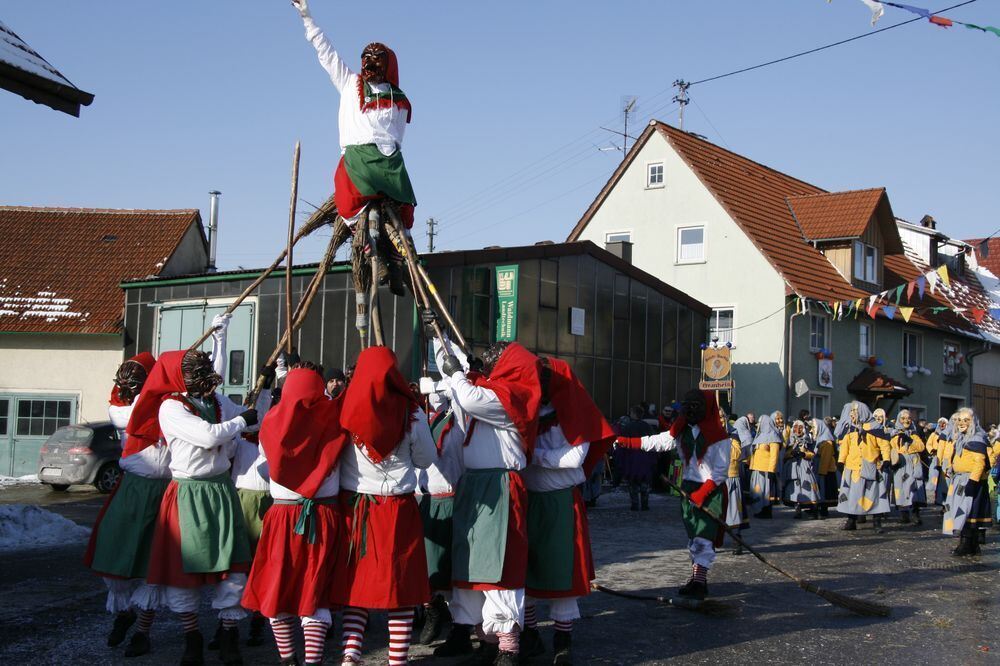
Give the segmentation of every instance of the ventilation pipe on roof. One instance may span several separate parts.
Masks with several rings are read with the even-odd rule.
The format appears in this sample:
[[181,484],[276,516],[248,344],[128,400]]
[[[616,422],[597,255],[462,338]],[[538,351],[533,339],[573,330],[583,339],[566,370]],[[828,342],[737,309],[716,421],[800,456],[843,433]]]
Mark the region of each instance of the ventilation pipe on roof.
[[930,215],[924,215],[921,219],[919,224],[922,227],[934,230],[936,229],[936,222],[934,218]]
[[216,272],[216,266],[217,246],[219,205],[221,192],[214,190],[209,192],[210,196],[210,206],[208,232],[209,251],[208,264],[205,271],[210,272]]

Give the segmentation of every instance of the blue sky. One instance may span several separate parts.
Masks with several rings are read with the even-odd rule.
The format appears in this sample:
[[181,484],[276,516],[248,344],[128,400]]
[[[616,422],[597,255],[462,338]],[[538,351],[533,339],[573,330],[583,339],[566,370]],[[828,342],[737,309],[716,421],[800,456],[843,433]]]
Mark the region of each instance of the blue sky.
[[[501,3],[383,0],[379,3],[312,0],[313,13],[334,44],[353,62],[368,41],[384,41],[400,55],[401,85],[415,105],[404,151],[419,202],[415,235],[425,249],[424,220],[434,216],[440,223],[439,248],[458,249],[564,239],[622,155],[597,149],[621,141],[598,126],[621,128],[620,99],[638,95],[637,123],[652,117],[676,124],[671,85],[678,76],[693,81],[869,31],[869,12],[859,0],[824,0],[516,1]],[[0,204],[128,208],[201,208],[207,216],[208,190],[223,191],[219,267],[264,266],[279,251],[285,236],[292,150],[296,138],[302,141],[300,197],[318,204],[332,191],[332,174],[339,156],[336,121],[337,95],[304,38],[300,19],[286,0],[149,2],[35,0],[4,3],[0,19],[96,100],[77,120],[0,91]],[[999,38],[959,27],[945,30],[922,21],[815,55],[692,88],[685,128],[753,159],[831,190],[886,186],[896,215],[915,221],[930,212],[945,233],[958,237],[985,236],[1000,226],[1000,139]],[[983,0],[946,14],[972,23],[1000,25],[997,4]],[[296,261],[317,261],[326,240],[313,237],[296,253]],[[889,8],[879,28],[911,17]]]

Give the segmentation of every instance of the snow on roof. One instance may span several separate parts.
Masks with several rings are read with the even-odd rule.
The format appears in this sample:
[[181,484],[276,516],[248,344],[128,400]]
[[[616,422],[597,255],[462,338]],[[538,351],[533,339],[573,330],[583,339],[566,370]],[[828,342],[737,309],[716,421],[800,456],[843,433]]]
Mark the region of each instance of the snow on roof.
[[58,84],[73,87],[77,87],[50,64],[39,54],[28,46],[22,39],[0,20],[0,60],[28,73],[45,78]]
[[93,100],[93,95],[78,88],[4,23],[0,20],[0,87],[16,93],[30,100],[79,117],[80,105],[89,105]]

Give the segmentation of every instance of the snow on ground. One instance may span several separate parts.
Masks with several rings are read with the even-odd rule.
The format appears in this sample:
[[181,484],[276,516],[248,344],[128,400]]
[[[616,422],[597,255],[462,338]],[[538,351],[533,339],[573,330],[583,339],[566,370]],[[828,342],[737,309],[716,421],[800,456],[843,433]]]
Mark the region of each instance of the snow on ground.
[[31,474],[19,477],[13,477],[0,475],[0,490],[6,487],[29,484],[38,484],[40,482],[36,474]]
[[23,550],[83,541],[89,537],[90,530],[75,523],[62,516],[36,506],[17,504],[0,506],[0,551]]

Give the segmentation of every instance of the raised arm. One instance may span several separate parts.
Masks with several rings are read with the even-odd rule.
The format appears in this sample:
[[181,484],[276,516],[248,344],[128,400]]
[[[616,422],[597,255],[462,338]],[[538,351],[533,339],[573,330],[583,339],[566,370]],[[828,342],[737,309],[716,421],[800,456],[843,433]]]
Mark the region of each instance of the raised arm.
[[658,434],[639,437],[630,437],[618,436],[617,441],[618,445],[624,448],[652,452],[667,452],[675,449],[677,445],[676,439],[671,435],[669,431],[665,431]]
[[467,415],[496,427],[511,429],[515,427],[501,402],[493,390],[476,386],[469,381],[462,370],[453,373],[449,379],[449,386],[452,402],[456,409]]
[[329,75],[335,87],[340,93],[349,84],[352,73],[319,27],[314,21],[309,10],[307,0],[292,0],[292,4],[298,11],[303,20],[305,28],[306,39],[311,43],[316,50],[320,63]]
[[555,448],[545,449],[538,447],[534,450],[531,464],[548,469],[575,469],[582,466],[589,450],[589,442],[574,446],[567,442],[560,428],[554,428],[550,431],[549,436],[558,436],[563,444]]
[[232,315],[224,314],[214,316],[212,323],[213,329],[212,335],[213,345],[211,356],[214,371],[225,379],[227,363],[226,348],[228,327]]
[[159,417],[161,428],[165,435],[179,438],[200,448],[209,449],[230,443],[241,430],[247,427],[246,420],[241,416],[224,420],[218,424],[211,424],[188,411],[181,402],[174,400],[167,400],[160,406]]

